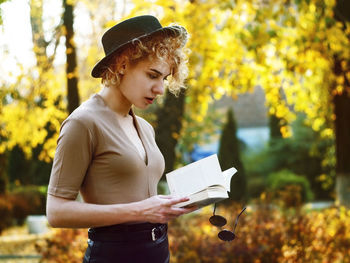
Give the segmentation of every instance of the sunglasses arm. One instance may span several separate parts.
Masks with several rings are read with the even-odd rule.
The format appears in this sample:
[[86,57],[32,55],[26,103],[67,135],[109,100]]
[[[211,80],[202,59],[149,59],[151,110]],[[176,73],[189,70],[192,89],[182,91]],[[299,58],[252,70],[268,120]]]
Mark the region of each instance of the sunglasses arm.
[[236,226],[237,226],[240,215],[246,210],[246,207],[244,207],[237,217],[235,223],[233,231],[234,234],[235,232]]

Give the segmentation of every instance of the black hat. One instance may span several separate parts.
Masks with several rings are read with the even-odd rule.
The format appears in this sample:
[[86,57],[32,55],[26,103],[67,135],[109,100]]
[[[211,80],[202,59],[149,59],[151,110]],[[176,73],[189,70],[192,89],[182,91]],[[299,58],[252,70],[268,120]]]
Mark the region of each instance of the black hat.
[[181,31],[185,31],[184,27],[178,26],[163,27],[155,16],[145,15],[131,18],[117,24],[105,32],[102,37],[102,43],[105,54],[105,57],[98,62],[94,67],[91,73],[92,77],[97,78],[101,77],[101,74],[103,71],[106,63],[113,53],[126,45],[136,38],[138,39],[149,36],[157,32],[163,32],[167,35],[172,36],[178,36]]

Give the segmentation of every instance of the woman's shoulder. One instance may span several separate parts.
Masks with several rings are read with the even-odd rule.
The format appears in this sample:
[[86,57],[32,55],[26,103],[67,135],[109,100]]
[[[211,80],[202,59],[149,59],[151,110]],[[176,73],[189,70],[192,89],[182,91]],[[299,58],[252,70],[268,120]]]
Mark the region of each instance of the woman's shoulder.
[[93,95],[92,97],[85,101],[70,114],[63,123],[64,124],[68,122],[76,122],[83,126],[87,128],[91,128],[96,122],[99,118],[99,114],[98,114],[100,106],[98,102],[98,99],[97,101]]

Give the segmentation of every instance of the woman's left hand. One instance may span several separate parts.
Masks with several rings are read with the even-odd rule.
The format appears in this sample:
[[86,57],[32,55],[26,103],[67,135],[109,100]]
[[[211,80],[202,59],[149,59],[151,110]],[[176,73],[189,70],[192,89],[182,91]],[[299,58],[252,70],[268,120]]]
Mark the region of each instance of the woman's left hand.
[[179,216],[184,214],[189,213],[197,209],[197,207],[185,208],[180,208],[173,206],[182,202],[188,201],[189,199],[188,197],[184,197],[180,198],[169,195],[157,195],[152,197],[151,197],[140,202],[142,206],[141,213],[142,220],[153,223],[166,223],[171,220]]

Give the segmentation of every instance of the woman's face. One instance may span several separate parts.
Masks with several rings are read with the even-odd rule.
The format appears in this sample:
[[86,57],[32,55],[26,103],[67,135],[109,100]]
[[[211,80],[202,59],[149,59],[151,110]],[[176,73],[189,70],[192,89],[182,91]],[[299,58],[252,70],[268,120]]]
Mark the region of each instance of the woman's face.
[[121,79],[120,86],[118,87],[124,99],[129,103],[136,106],[137,108],[144,109],[149,105],[153,103],[154,99],[159,95],[162,95],[164,92],[164,81],[169,74],[170,76],[170,67],[167,61],[156,59],[151,60],[145,59],[133,65],[129,63],[125,63],[124,68],[124,73]]

